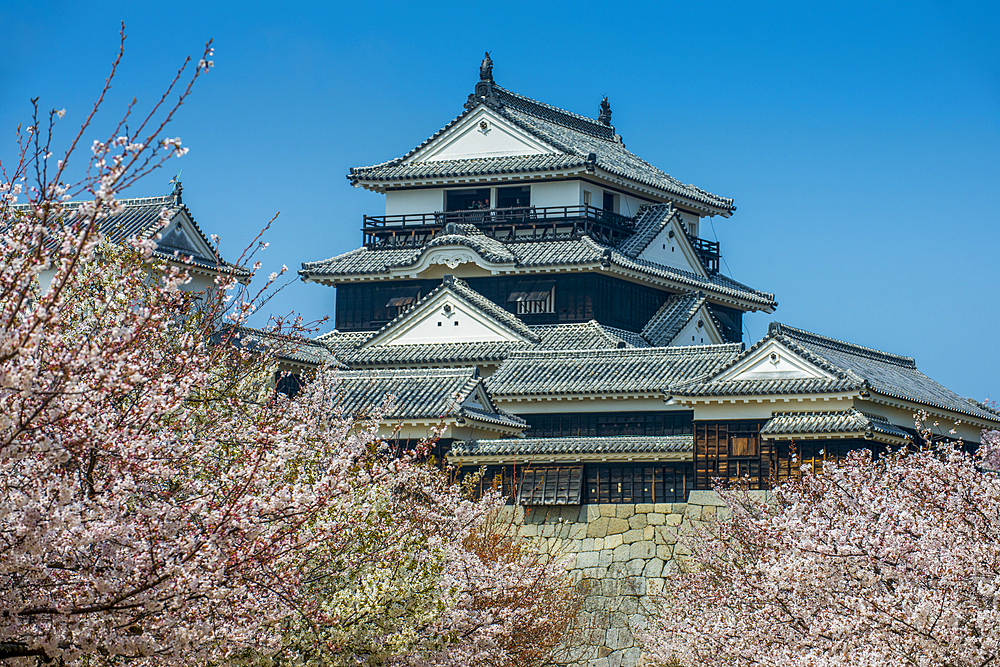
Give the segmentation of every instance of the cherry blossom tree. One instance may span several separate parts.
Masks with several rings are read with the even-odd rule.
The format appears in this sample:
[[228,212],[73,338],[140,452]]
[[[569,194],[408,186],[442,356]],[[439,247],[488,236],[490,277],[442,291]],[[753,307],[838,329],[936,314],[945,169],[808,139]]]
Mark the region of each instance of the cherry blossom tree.
[[[704,665],[939,665],[981,667],[994,662],[1000,650],[1000,483],[997,473],[956,445],[926,445],[917,451],[899,452],[873,460],[868,451],[853,452],[841,463],[780,486],[769,494],[720,489],[731,516],[695,531],[686,539],[694,555],[667,583],[660,612],[644,636],[650,653],[663,664]],[[984,442],[997,445],[997,433],[984,433]]]
[[[323,373],[292,401],[272,393],[265,385],[274,363],[267,350],[249,350],[214,335],[221,320],[242,324],[283,270],[270,276],[263,291],[252,294],[233,269],[221,265],[214,288],[192,300],[185,271],[154,260],[155,239],[133,239],[124,247],[107,243],[100,233],[101,220],[121,210],[120,195],[139,179],[187,150],[164,131],[194,85],[213,65],[210,44],[196,63],[189,58],[147,116],[135,117],[135,101],[107,137],[82,150],[121,58],[121,50],[99,99],[65,150],[56,155],[53,133],[64,112],[38,115],[18,133],[18,153],[0,169],[0,661],[108,664],[128,660],[144,664],[283,662],[438,664],[533,664],[555,645],[574,610],[575,594],[557,559],[531,552],[509,529],[499,497],[472,500],[414,453],[398,456],[379,439],[377,420],[357,422],[336,415],[331,379]],[[535,653],[518,642],[535,628],[551,634]],[[273,323],[277,331],[297,336],[302,326],[294,321]],[[249,251],[239,261],[260,267]]]

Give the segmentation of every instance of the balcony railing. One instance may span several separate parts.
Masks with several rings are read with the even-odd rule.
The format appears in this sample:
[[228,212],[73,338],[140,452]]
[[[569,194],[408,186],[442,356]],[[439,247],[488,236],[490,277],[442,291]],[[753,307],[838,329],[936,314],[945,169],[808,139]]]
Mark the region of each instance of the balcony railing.
[[473,225],[484,234],[503,241],[549,240],[587,234],[603,243],[614,244],[633,233],[635,224],[631,218],[587,205],[578,206],[526,207],[500,208],[364,217],[363,235],[365,245],[370,248],[399,247],[420,247],[448,225]]
[[719,272],[720,250],[719,242],[715,241],[710,241],[688,235],[688,237],[694,249],[699,256],[704,267],[709,274],[715,274]]
[[[486,235],[504,242],[564,239],[586,234],[604,244],[615,245],[635,232],[634,219],[588,205],[574,206],[530,207],[499,208],[377,216],[364,216],[363,233],[365,246],[369,248],[406,248],[419,247],[430,241],[433,236],[443,231],[447,233],[447,226],[454,225],[457,233],[459,225],[472,225]],[[719,243],[688,236],[708,273],[713,274],[719,271]]]

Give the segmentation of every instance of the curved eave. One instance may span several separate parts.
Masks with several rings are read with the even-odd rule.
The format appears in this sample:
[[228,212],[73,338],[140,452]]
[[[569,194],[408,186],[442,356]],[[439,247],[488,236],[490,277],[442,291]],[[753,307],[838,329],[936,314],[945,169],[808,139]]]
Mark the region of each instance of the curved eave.
[[869,395],[860,398],[891,407],[915,411],[923,411],[933,418],[954,421],[956,414],[960,420],[982,429],[995,430],[1000,429],[1000,416],[993,418],[989,418],[976,414],[937,404],[919,402],[902,396],[869,389]]
[[466,455],[456,456],[449,453],[446,458],[454,465],[514,465],[590,462],[594,463],[609,462],[691,462],[694,455],[690,452],[615,452],[613,453],[554,453],[535,455],[524,454],[518,455],[511,454],[495,455]]
[[789,433],[761,434],[762,439],[767,439],[784,442],[789,441],[820,440],[855,439],[865,440],[893,445],[902,445],[908,443],[911,439],[873,430],[858,430],[856,431],[838,431],[807,433]]
[[[650,272],[641,271],[611,263],[609,267],[597,262],[586,263],[539,266],[515,267],[497,272],[496,275],[547,274],[569,271],[581,272],[588,271],[617,274],[634,282],[659,286],[678,292],[704,291],[710,302],[719,305],[734,306],[745,311],[773,313],[778,305],[776,301],[761,295],[756,298],[747,298],[720,292],[711,285],[694,280],[673,279]],[[332,275],[308,271],[301,268],[299,275],[304,282],[311,282],[331,286],[343,283],[358,282],[381,282],[395,280],[409,280],[414,278],[411,274],[395,275],[392,270],[375,273],[367,273]],[[408,267],[397,267],[402,270]]]
[[702,201],[683,192],[660,188],[609,170],[582,163],[575,166],[544,170],[501,169],[450,176],[446,175],[370,179],[361,174],[348,174],[352,186],[383,194],[393,189],[435,186],[470,185],[509,181],[528,181],[542,179],[559,179],[584,176],[591,176],[616,186],[630,190],[638,195],[656,200],[674,202],[686,209],[695,211],[705,216],[731,217],[736,209],[736,205]]

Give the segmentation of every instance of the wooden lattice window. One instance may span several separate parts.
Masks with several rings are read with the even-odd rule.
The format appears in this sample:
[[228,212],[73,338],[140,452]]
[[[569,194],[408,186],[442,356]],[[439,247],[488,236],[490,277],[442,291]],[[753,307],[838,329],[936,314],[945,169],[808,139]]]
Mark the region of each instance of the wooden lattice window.
[[518,499],[520,505],[552,505],[581,504],[581,498],[583,475],[583,466],[554,466],[550,467],[526,468],[521,470],[520,480],[518,488]]
[[555,312],[555,281],[535,281],[518,283],[514,290],[508,298],[508,302],[517,302],[517,314],[542,314]]

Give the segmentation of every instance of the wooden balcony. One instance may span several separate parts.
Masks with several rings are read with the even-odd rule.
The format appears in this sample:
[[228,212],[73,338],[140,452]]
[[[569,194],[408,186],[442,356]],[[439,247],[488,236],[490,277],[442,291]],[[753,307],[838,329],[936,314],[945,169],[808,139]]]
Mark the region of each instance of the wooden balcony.
[[449,225],[469,225],[473,225],[484,234],[504,242],[564,239],[586,234],[602,243],[614,245],[634,232],[634,221],[630,218],[588,205],[573,206],[500,208],[381,216],[365,216],[362,230],[366,248],[420,247]]

